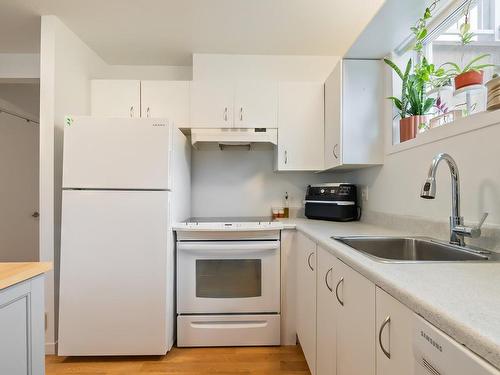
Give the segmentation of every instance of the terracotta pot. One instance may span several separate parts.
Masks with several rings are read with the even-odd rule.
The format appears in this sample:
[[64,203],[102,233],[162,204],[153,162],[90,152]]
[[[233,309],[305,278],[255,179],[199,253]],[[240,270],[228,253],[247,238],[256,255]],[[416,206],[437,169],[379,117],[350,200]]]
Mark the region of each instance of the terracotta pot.
[[420,124],[427,122],[427,116],[423,115],[417,116],[411,116],[406,118],[400,119],[400,142],[404,142],[416,138],[418,132],[418,128]]
[[474,85],[482,85],[483,83],[483,78],[484,72],[482,71],[470,71],[457,75],[454,79],[455,85],[455,89],[458,90],[458,89]]

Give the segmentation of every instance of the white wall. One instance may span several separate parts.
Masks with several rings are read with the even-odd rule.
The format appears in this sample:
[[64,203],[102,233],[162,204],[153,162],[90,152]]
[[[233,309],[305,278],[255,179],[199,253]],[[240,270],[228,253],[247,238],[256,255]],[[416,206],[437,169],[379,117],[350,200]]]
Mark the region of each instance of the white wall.
[[[0,99],[5,101],[18,108],[20,112],[29,114],[29,117],[38,121],[40,105],[40,89],[39,84],[23,83],[0,83]],[[0,107],[4,107],[1,104]]]
[[157,66],[153,65],[149,66],[139,65],[108,65],[106,69],[93,78],[112,79],[125,79],[148,80],[192,80],[192,66]]
[[331,72],[339,59],[339,56],[300,56],[284,55],[280,56],[274,55],[235,55],[213,54],[193,54],[193,80],[252,80],[250,79],[281,81],[317,81],[324,82]]
[[42,16],[41,28],[40,117],[40,260],[55,262],[55,274],[48,274],[46,285],[46,308],[48,317],[47,321],[48,327],[46,334],[47,352],[54,352],[56,340],[56,322],[58,283],[58,267],[60,243],[62,155],[62,143],[64,116],[68,114],[84,115],[89,113],[90,107],[90,79],[101,70],[105,69],[106,65],[102,59],[98,56],[55,16]]
[[0,53],[0,79],[35,79],[40,77],[40,54],[26,54],[28,53],[20,54]]
[[285,192],[289,192],[290,206],[302,206],[307,185],[320,182],[338,182],[339,177],[328,173],[320,174],[308,172],[288,172],[274,173],[273,168],[273,161],[274,153],[271,146],[263,145],[256,146],[250,151],[243,149],[227,149],[221,152],[217,145],[207,145],[198,150],[194,150],[192,154],[192,215],[200,217],[207,216],[271,216],[271,206],[282,205]]
[[[369,187],[368,202],[364,202],[364,209],[393,214],[408,215],[442,221],[447,221],[451,211],[451,201],[450,174],[446,164],[440,165],[437,175],[437,194],[435,200],[424,200],[419,197],[420,190],[428,171],[431,160],[438,152],[447,152],[455,159],[458,165],[461,179],[462,207],[462,214],[465,218],[466,223],[477,222],[482,213],[486,211],[490,213],[486,223],[500,225],[500,149],[497,142],[500,137],[500,113],[499,123],[495,125],[439,141],[391,155],[387,155],[383,166],[354,172],[349,175],[355,182]],[[474,128],[474,122],[469,125]]]

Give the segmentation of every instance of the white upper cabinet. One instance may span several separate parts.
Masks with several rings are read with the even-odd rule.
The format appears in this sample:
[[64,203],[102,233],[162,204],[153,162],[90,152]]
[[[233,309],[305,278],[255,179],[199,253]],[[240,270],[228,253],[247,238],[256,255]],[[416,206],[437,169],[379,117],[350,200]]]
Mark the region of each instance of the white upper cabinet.
[[315,171],[324,169],[324,84],[315,82],[283,82],[279,84],[278,133],[278,145],[275,157],[275,169],[282,171]]
[[141,117],[165,118],[172,122],[176,127],[189,127],[189,113],[190,91],[190,81],[149,81],[141,81]]
[[375,345],[375,285],[367,279],[340,261],[340,268],[339,277],[336,283],[335,288],[338,306],[337,335],[337,375],[351,375],[355,374],[372,375],[376,374]]
[[316,375],[336,375],[336,349],[337,313],[338,309],[336,305],[337,302],[335,297],[334,290],[335,284],[338,280],[340,261],[326,250],[318,246],[317,254],[318,258],[317,267],[317,342]]
[[377,371],[377,375],[410,375],[414,374],[413,366],[409,365],[414,361],[413,352],[413,337],[414,333],[413,322],[413,312],[405,306],[381,289],[377,287],[376,294],[376,322],[377,344],[376,357]]
[[196,81],[191,81],[191,128],[228,128],[233,127],[234,88],[234,84],[230,82]]
[[317,257],[316,244],[307,237],[301,233],[297,233],[296,244],[296,275],[297,279],[296,290],[296,321],[297,335],[309,368],[312,375],[316,375],[316,277],[316,267],[317,263],[316,258]]
[[91,116],[118,117],[127,117],[136,118],[140,117],[141,95],[140,81],[136,80],[91,80]]
[[341,166],[349,168],[353,168],[381,164],[383,163],[383,146],[384,142],[383,131],[383,74],[382,63],[378,60],[342,60],[337,65],[325,83],[325,132],[324,147],[325,170]]
[[237,128],[278,128],[278,87],[276,82],[269,82],[249,81],[247,82],[237,82],[235,86],[234,125]]

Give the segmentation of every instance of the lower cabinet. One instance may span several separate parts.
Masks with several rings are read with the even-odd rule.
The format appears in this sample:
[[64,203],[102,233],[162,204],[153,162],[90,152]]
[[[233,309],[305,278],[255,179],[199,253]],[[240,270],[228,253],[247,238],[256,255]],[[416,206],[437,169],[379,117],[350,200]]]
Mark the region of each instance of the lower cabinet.
[[332,375],[336,374],[337,326],[338,312],[335,294],[335,286],[341,266],[340,261],[326,250],[318,246],[317,251],[317,340],[316,375]]
[[44,325],[43,276],[38,276],[0,291],[0,374],[17,375],[44,375]]
[[414,333],[413,326],[414,313],[405,306],[381,289],[377,287],[376,294],[376,322],[377,344],[376,354],[377,374],[384,375],[410,375],[414,374],[414,368],[410,365],[413,361],[413,337]]
[[350,267],[339,261],[340,268],[335,289],[338,309],[337,320],[337,375],[375,375],[376,370],[375,353],[375,285]]
[[317,251],[315,243],[301,233],[297,233],[296,246],[297,255],[296,262],[297,277],[296,292],[296,323],[297,335],[309,368],[312,375],[316,374],[316,267]]

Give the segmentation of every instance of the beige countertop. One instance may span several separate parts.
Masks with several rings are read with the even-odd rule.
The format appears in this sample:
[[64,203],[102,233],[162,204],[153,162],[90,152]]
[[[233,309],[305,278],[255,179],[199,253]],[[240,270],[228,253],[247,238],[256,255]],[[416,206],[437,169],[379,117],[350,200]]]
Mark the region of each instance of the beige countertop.
[[374,260],[331,238],[331,236],[356,235],[409,235],[382,227],[357,222],[340,223],[302,219],[283,220],[284,229],[297,229],[390,294],[415,312],[495,366],[500,368],[500,277],[500,263],[450,263],[386,263]]
[[0,263],[0,290],[4,289],[18,283],[29,279],[49,271],[52,269],[52,264],[49,262],[9,262],[5,263]]

